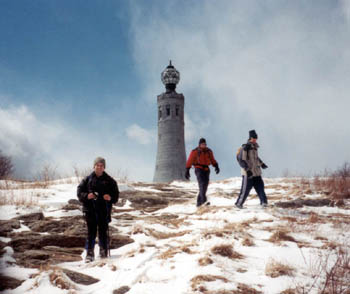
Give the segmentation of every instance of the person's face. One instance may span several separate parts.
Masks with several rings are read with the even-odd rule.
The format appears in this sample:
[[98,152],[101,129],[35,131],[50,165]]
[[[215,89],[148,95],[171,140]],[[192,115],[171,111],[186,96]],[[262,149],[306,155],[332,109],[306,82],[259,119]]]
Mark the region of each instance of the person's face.
[[256,143],[257,142],[257,138],[252,138],[249,140],[253,143]]
[[97,163],[94,167],[95,174],[98,176],[101,176],[103,173],[105,169],[104,165],[101,163]]
[[198,146],[202,149],[203,149],[207,147],[207,144],[206,143],[202,143]]

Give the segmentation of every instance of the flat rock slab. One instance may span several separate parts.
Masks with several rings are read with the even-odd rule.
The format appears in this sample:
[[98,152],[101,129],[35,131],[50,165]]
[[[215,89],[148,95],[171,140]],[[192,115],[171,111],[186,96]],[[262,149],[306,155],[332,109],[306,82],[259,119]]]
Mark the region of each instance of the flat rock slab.
[[126,235],[113,235],[111,236],[110,237],[111,241],[110,242],[110,249],[116,249],[128,244],[133,243],[134,241],[133,239]]
[[98,282],[101,281],[88,275],[83,274],[70,270],[66,269],[62,269],[63,272],[74,282],[78,284],[86,285],[90,285]]
[[113,294],[123,294],[127,293],[130,289],[130,287],[126,286],[122,286],[124,287],[121,287],[113,291]]
[[19,280],[11,277],[2,275],[0,273],[0,291],[2,291],[8,289],[14,289],[20,286],[23,282],[23,280]]
[[299,199],[291,201],[282,202],[278,202],[274,204],[276,207],[285,208],[300,208],[304,206],[319,207],[326,206],[330,206],[332,202],[330,199],[326,199],[325,198],[321,199]]
[[42,212],[36,212],[38,213],[33,213],[19,216],[19,217],[13,218],[16,219],[23,221],[25,225],[39,220],[43,220],[44,218],[44,216]]
[[4,236],[6,237],[11,231],[15,229],[19,229],[21,225],[19,220],[17,219],[13,219],[9,220],[5,220],[7,221],[1,220],[0,221],[0,236]]
[[15,250],[13,251],[22,252],[27,250],[40,249],[46,246],[54,246],[71,248],[80,247],[84,247],[85,242],[86,238],[85,236],[79,236],[58,234],[42,235],[41,234],[29,233],[27,234],[19,233],[13,236],[12,235],[12,240],[7,245],[11,247]]

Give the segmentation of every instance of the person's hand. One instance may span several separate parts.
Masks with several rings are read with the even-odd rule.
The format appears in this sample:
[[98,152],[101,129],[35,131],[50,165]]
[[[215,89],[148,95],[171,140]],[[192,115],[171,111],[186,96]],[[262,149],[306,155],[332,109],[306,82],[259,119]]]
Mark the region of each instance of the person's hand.
[[253,174],[252,171],[248,170],[247,173],[247,177],[250,178],[254,175]]
[[190,170],[191,169],[187,168],[185,173],[185,177],[188,181],[190,178]]
[[89,193],[88,195],[88,199],[91,200],[91,199],[95,199],[95,197],[96,197],[94,193]]
[[268,168],[268,167],[264,162],[261,166],[263,170],[264,169]]
[[215,169],[216,174],[218,174],[220,171],[220,169],[218,165],[217,166],[216,164]]
[[108,194],[106,194],[103,196],[104,200],[109,201],[111,201],[111,196]]

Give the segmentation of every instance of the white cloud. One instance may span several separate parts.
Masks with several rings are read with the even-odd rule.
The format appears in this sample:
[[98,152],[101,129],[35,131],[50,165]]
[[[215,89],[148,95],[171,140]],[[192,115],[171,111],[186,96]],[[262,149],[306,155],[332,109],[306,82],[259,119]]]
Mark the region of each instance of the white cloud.
[[350,0],[341,0],[343,11],[344,14],[348,21],[349,23],[350,21]]
[[26,106],[23,105],[17,108],[13,107],[6,109],[0,108],[0,149],[6,154],[12,157],[14,161],[17,173],[23,175],[35,173],[38,165],[42,166],[43,162],[50,160],[49,152],[55,144],[59,143],[59,136],[62,135],[63,129],[58,125],[53,124],[49,125],[41,122],[30,112]]
[[155,137],[156,139],[155,132],[152,130],[147,130],[143,128],[136,124],[132,124],[134,125],[129,126],[126,130],[127,137],[139,143],[140,144],[145,145],[156,142],[155,141]]
[[[131,179],[136,179],[151,180],[154,168],[152,157],[145,157],[143,153],[137,152],[132,143],[121,139],[123,135],[118,135],[118,130],[112,136],[109,130],[98,128],[98,131],[94,130],[75,129],[71,126],[67,126],[63,121],[53,121],[49,118],[45,118],[40,117],[26,106],[23,105],[18,107],[0,108],[0,149],[5,154],[12,157],[14,163],[16,175],[20,177],[30,178],[37,175],[41,170],[44,165],[49,165],[54,168],[57,168],[58,175],[72,175],[74,166],[84,169],[92,166],[93,159],[98,156],[102,156],[106,158],[107,162],[107,171],[113,174],[123,173],[121,175],[126,175]],[[152,155],[151,151],[147,149],[145,151]],[[142,139],[146,140],[147,136]]]

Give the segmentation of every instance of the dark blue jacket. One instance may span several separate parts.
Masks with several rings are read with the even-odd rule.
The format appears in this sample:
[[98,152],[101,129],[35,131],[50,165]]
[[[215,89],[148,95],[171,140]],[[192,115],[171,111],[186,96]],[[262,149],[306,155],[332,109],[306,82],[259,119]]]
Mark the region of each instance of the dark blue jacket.
[[[91,174],[83,179],[79,185],[77,189],[77,196],[79,200],[83,205],[83,212],[96,212],[96,210],[100,211],[105,212],[110,215],[111,211],[112,204],[117,203],[119,196],[119,191],[117,183],[114,179],[105,172],[99,177],[96,176],[95,172],[92,172]],[[97,195],[95,200],[87,198],[89,193],[93,193]],[[103,195],[108,194],[111,196],[111,201],[107,201],[103,199]]]

